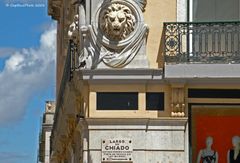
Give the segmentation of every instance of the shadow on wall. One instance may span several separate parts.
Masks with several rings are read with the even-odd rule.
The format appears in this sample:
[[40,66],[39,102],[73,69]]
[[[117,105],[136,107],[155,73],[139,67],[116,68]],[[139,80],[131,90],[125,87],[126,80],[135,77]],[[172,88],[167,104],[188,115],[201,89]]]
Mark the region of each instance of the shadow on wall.
[[89,162],[90,163],[94,163],[91,156],[90,155]]
[[165,32],[164,28],[163,28],[160,40],[159,48],[158,51],[157,60],[156,60],[158,64],[158,68],[164,68],[164,41],[165,43],[164,38],[165,40],[164,34],[164,30]]

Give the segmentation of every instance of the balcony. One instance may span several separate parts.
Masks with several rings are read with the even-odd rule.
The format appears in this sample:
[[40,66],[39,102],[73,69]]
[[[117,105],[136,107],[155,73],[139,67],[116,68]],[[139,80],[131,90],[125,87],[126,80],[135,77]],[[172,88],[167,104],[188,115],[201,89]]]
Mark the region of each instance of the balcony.
[[195,79],[201,81],[198,79],[209,79],[213,78],[224,79],[239,79],[240,75],[240,29],[240,22],[217,22],[179,23],[173,22],[175,23],[164,23],[164,36],[163,34],[164,42],[164,59],[165,65],[164,70],[165,78],[172,79]]
[[178,23],[175,22],[171,23],[164,23],[164,60],[166,64],[198,63],[205,64],[209,63],[222,64],[233,64],[240,63],[240,22],[217,22],[185,23]]

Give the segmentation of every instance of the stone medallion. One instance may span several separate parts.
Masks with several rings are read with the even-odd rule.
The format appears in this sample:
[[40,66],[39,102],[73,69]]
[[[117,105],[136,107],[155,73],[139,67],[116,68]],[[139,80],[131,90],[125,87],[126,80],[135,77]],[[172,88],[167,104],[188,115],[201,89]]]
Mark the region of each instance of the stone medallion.
[[106,46],[110,47],[111,48],[120,48],[127,45],[138,34],[138,31],[140,27],[143,22],[143,17],[142,12],[138,5],[135,1],[123,0],[105,0],[99,7],[97,11],[96,11],[94,23],[93,24],[92,22],[94,31],[98,36],[102,38],[102,43]]
[[[146,58],[146,51],[145,47],[148,28],[144,21],[142,12],[143,12],[145,1],[143,0],[102,0],[99,4],[95,11],[91,24],[87,28],[85,43],[84,48],[82,52],[81,62],[85,62],[86,64],[85,68],[89,68],[93,69],[98,68],[123,68],[127,67],[134,68],[141,67],[148,68],[148,62]],[[135,62],[131,61],[135,60]]]

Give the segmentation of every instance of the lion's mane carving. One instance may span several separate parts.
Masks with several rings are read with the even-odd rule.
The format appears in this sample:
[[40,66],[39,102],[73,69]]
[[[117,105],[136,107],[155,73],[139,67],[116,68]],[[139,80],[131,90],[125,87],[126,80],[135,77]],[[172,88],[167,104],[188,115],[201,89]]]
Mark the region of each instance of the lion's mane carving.
[[125,5],[118,3],[113,3],[101,12],[100,17],[100,27],[101,29],[109,39],[116,40],[122,40],[128,37],[133,30],[134,30],[136,21],[135,17],[130,9],[130,8]]

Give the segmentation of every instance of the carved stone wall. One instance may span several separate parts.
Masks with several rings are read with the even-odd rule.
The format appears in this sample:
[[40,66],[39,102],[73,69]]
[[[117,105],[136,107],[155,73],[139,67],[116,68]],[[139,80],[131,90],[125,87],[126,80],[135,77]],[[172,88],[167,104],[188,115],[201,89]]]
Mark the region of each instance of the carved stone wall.
[[[90,6],[91,11],[87,11],[82,6],[80,2],[78,12],[74,17],[69,27],[68,33],[69,39],[73,40],[78,49],[76,52],[77,53],[79,64],[75,67],[80,68],[92,69],[99,68],[148,68],[148,61],[146,55],[146,40],[148,32],[148,28],[144,21],[142,13],[144,10],[146,4],[146,0],[106,0],[102,1],[99,1],[99,4],[93,3],[91,7]],[[87,25],[88,12],[91,12],[92,17],[91,19],[91,23]]]

